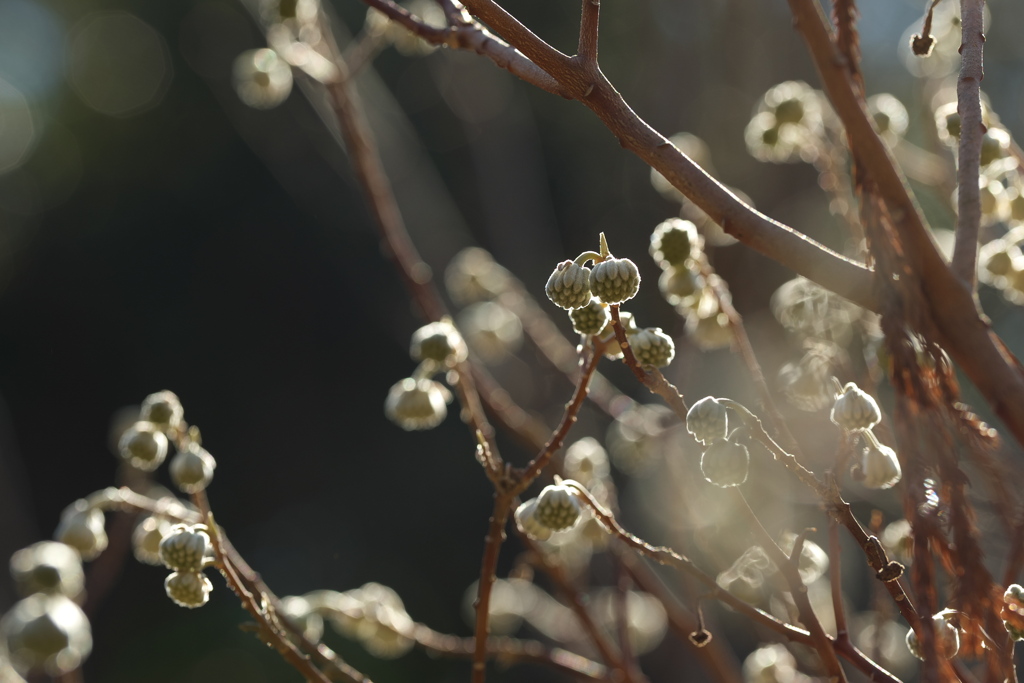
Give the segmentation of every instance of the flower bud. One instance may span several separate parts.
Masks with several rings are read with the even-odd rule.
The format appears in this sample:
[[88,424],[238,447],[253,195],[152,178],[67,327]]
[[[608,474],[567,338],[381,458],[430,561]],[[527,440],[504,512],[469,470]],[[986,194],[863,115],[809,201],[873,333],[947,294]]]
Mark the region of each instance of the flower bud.
[[18,592],[25,597],[37,593],[58,594],[73,598],[80,594],[84,586],[84,575],[79,554],[74,548],[62,543],[51,541],[42,541],[15,552],[10,559],[10,570]]
[[568,311],[575,331],[580,334],[591,335],[597,335],[602,333],[610,322],[610,315],[606,306],[596,299],[592,299],[587,305]]
[[442,321],[431,323],[420,328],[412,335],[410,354],[415,361],[431,360],[444,364],[453,364],[465,360],[467,356],[467,347],[462,337],[452,323],[447,318]]
[[0,647],[10,658],[11,664],[22,673],[30,671],[44,671],[52,676],[57,676],[76,669],[89,654],[92,648],[91,630],[87,617],[78,605],[64,595],[50,595],[39,593],[19,601],[0,621],[0,633],[4,642]]
[[664,367],[670,364],[674,357],[675,349],[673,340],[659,328],[644,328],[630,338],[629,342],[636,358],[641,365],[651,365],[657,367]]
[[570,310],[586,306],[591,300],[591,271],[587,268],[568,260],[559,264],[548,279],[545,289],[547,297],[559,307]]
[[290,65],[281,58],[275,51],[268,48],[244,51],[235,60],[233,68],[233,82],[238,97],[244,104],[257,109],[270,109],[279,105],[287,98],[291,91],[293,83],[293,78]]
[[171,531],[171,524],[164,518],[150,515],[146,517],[137,524],[132,536],[133,553],[138,561],[146,564],[155,565],[161,564],[160,553],[160,545],[163,539]]
[[739,486],[746,481],[749,469],[749,453],[746,447],[737,441],[719,439],[710,444],[704,452],[701,458],[701,471],[708,482],[723,488]]
[[861,482],[865,487],[873,489],[886,489],[890,488],[900,481],[902,474],[901,467],[895,451],[891,448],[869,439],[868,445],[864,448],[860,461],[860,470]]
[[610,474],[610,468],[608,456],[605,450],[597,440],[591,437],[584,437],[571,445],[567,448],[563,462],[563,469],[565,476],[581,482],[589,487],[591,482],[605,480]]
[[172,430],[180,428],[183,418],[183,408],[177,395],[170,391],[165,390],[151,394],[145,398],[141,405],[139,420],[155,424],[162,430]]
[[514,516],[517,524],[531,539],[544,541],[551,537],[552,530],[538,521],[535,516],[538,500],[536,497],[521,504],[515,511]]
[[651,236],[650,243],[650,255],[665,268],[672,266],[680,267],[697,251],[701,248],[701,239],[693,222],[676,218],[671,218],[657,225]]
[[728,433],[728,409],[715,398],[709,396],[701,399],[692,405],[686,416],[686,429],[701,444],[706,445],[716,440],[725,439]]
[[208,602],[209,594],[212,590],[212,582],[201,572],[176,572],[169,574],[164,583],[166,594],[177,605],[191,609],[201,607]]
[[[951,660],[958,653],[960,645],[959,632],[952,620],[957,611],[949,609],[945,609],[934,615],[932,625],[935,631],[936,643],[936,649],[939,655]],[[907,633],[906,640],[907,646],[911,653],[919,659],[923,660],[924,656],[921,651],[916,632],[911,628]]]
[[508,288],[511,277],[508,271],[494,261],[492,257],[485,249],[470,247],[460,252],[451,261],[445,272],[445,285],[453,300],[461,305],[492,299],[496,297]]
[[97,509],[90,508],[86,500],[78,500],[63,511],[61,519],[54,536],[55,540],[68,545],[78,551],[83,560],[91,560],[98,556],[107,547],[108,539],[105,530],[103,513]]
[[873,427],[881,420],[880,410],[874,398],[862,390],[854,383],[847,383],[841,394],[837,397],[831,412],[831,421],[845,430],[852,432],[864,431]]
[[169,468],[172,481],[183,493],[192,494],[204,490],[212,480],[216,463],[213,457],[208,451],[192,441],[187,450],[179,452],[172,460]]
[[139,421],[126,430],[119,441],[119,451],[121,458],[131,466],[144,471],[153,471],[163,463],[168,450],[168,440],[166,435],[153,423],[146,421]]
[[594,265],[591,281],[591,288],[594,295],[606,304],[616,304],[625,302],[634,297],[638,291],[641,280],[637,266],[630,259],[621,259],[610,257]]
[[180,572],[196,572],[201,570],[205,559],[211,550],[211,542],[205,527],[201,525],[193,526],[179,524],[172,527],[159,544],[159,556],[161,561],[167,568]]
[[676,267],[669,267],[664,270],[658,281],[659,289],[669,304],[674,306],[682,304],[698,294],[704,286],[704,280],[700,273],[683,265]]
[[1004,626],[1014,641],[1024,640],[1024,587],[1018,584],[1012,584],[1006,588],[1003,598],[1003,606],[1001,610],[1001,616]]
[[435,427],[443,421],[447,413],[446,403],[452,398],[450,392],[434,380],[406,378],[392,386],[385,403],[385,415],[393,422],[405,430],[414,430],[429,429]]
[[560,531],[573,528],[579,520],[581,515],[580,505],[574,493],[567,487],[563,485],[549,485],[543,489],[537,499],[537,505],[533,516],[540,524],[553,531]]
[[299,596],[288,596],[282,598],[279,613],[295,626],[307,640],[314,643],[319,642],[323,634],[323,620],[308,600]]

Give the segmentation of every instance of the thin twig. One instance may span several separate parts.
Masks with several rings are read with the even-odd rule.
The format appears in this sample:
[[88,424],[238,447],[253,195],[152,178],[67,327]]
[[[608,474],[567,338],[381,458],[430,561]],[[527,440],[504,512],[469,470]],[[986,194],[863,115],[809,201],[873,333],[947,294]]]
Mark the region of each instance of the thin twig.
[[833,608],[836,625],[836,640],[848,639],[849,635],[842,597],[841,554],[838,521],[830,517],[829,522],[829,558],[830,578]]
[[957,174],[958,190],[957,194],[958,214],[952,265],[953,271],[974,290],[977,284],[977,256],[981,214],[981,205],[979,184],[981,147],[984,130],[980,98],[981,82],[984,78],[983,61],[984,36],[983,31],[983,17],[985,0],[960,0],[962,39],[960,50],[962,61],[957,87],[958,104],[957,109],[961,124],[957,159],[958,167]]
[[610,305],[610,310],[615,337],[623,354],[624,361],[636,377],[653,393],[661,397],[684,423],[688,409],[683,397],[675,386],[668,382],[659,370],[653,367],[646,369],[640,365],[629,344],[627,335],[620,319],[619,305]]
[[476,622],[474,634],[475,643],[471,679],[473,683],[484,683],[486,678],[487,643],[488,639],[490,602],[500,548],[505,538],[505,527],[515,495],[498,490],[494,497],[494,507],[489,522],[478,585],[478,594],[474,605],[476,613]]
[[590,68],[596,68],[598,61],[598,43],[600,0],[582,0],[582,4],[577,58],[586,66]]

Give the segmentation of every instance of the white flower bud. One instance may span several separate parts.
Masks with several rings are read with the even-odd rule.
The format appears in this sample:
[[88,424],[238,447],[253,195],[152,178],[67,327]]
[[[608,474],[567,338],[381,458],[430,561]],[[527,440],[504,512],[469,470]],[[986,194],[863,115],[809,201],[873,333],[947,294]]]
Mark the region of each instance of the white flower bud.
[[171,461],[169,469],[172,481],[183,493],[192,494],[206,489],[212,480],[216,463],[212,455],[206,450],[192,441],[187,450],[179,452]]
[[150,515],[146,517],[137,524],[132,536],[133,553],[138,561],[146,564],[155,565],[161,564],[160,553],[160,545],[163,539],[171,530],[171,524],[164,518]]
[[715,398],[709,396],[699,400],[691,406],[686,417],[686,429],[700,443],[706,445],[716,440],[727,438],[728,430],[728,412],[726,407]]
[[684,265],[682,266],[666,268],[659,278],[659,289],[669,304],[674,306],[683,304],[700,293],[705,283],[703,277],[695,270]]
[[211,550],[211,542],[205,527],[201,525],[191,526],[179,524],[172,527],[159,544],[159,556],[161,561],[167,568],[180,572],[196,572],[202,569],[204,560]]
[[534,498],[521,504],[515,511],[514,516],[518,526],[532,539],[544,541],[550,538],[552,534],[552,530],[538,521],[535,516],[538,499]]
[[610,468],[608,456],[605,450],[597,440],[591,437],[585,437],[568,446],[563,463],[563,470],[566,477],[576,480],[589,487],[592,482],[605,480],[610,474]]
[[171,600],[180,606],[192,609],[200,607],[206,604],[213,587],[209,579],[201,572],[174,572],[167,577],[164,584],[166,593]]
[[1003,598],[1003,606],[1001,610],[1001,616],[1004,626],[1014,641],[1024,640],[1024,588],[1019,584],[1012,584],[1006,588]]
[[673,340],[659,328],[644,328],[630,338],[629,343],[638,362],[642,365],[651,365],[657,367],[664,367],[670,364],[674,357],[675,349]]
[[755,650],[743,661],[743,680],[747,683],[795,683],[798,678],[798,671],[796,667],[796,660],[783,644],[772,644],[763,646]]
[[108,540],[105,530],[103,513],[99,510],[90,508],[87,502],[83,499],[77,501],[63,511],[61,519],[54,536],[55,540],[68,545],[78,551],[83,560],[92,560],[106,549]]
[[126,430],[119,441],[119,451],[121,458],[131,466],[144,471],[153,471],[163,463],[168,451],[168,441],[167,437],[156,424],[146,421],[139,421]]
[[723,488],[739,486],[746,481],[749,469],[749,452],[745,446],[735,441],[719,439],[710,444],[704,452],[701,458],[701,471],[708,482]]
[[871,439],[863,450],[860,461],[860,470],[861,482],[865,487],[873,489],[889,489],[900,481],[902,474],[900,463],[894,450]]
[[399,609],[386,605],[379,605],[368,618],[364,619],[360,625],[359,638],[362,644],[370,654],[383,659],[393,659],[402,656],[412,648],[414,642],[409,636],[414,627],[413,621],[403,609]]
[[446,403],[451,400],[450,392],[434,380],[406,378],[392,386],[385,403],[385,416],[404,430],[414,430],[429,429],[435,427],[445,419],[447,412]]
[[505,268],[496,263],[486,250],[474,246],[460,252],[451,261],[445,272],[445,285],[453,300],[457,303],[463,305],[495,298],[508,289],[511,276]]
[[459,332],[448,318],[438,322],[431,323],[420,328],[412,335],[410,354],[415,361],[431,360],[444,364],[452,364],[460,362],[466,359],[468,352],[466,345]]
[[842,393],[837,397],[831,412],[831,421],[835,424],[848,431],[853,432],[868,430],[877,424],[881,419],[881,412],[875,399],[861,389],[854,383],[847,383]]
[[586,306],[591,300],[591,270],[567,260],[559,264],[549,277],[545,289],[547,297],[559,307],[570,310]]
[[278,106],[287,98],[291,91],[293,83],[291,68],[275,51],[268,48],[244,51],[236,58],[233,68],[233,82],[238,97],[245,104],[256,109],[268,109]]
[[701,239],[693,222],[676,218],[671,218],[657,225],[650,239],[650,255],[665,268],[672,266],[679,267],[692,257],[694,251],[699,251],[701,247]]
[[641,280],[637,266],[631,260],[610,257],[594,265],[591,280],[591,287],[594,296],[607,304],[618,304],[633,298],[638,291]]
[[306,598],[298,596],[289,596],[281,599],[281,607],[280,614],[299,629],[307,640],[314,643],[319,642],[323,634],[323,619]]
[[[960,645],[959,632],[952,619],[956,614],[956,610],[946,609],[934,615],[932,619],[936,640],[936,649],[940,656],[951,659],[958,653]],[[919,643],[916,632],[911,628],[906,635],[906,644],[911,653],[920,660],[924,659]]]
[[0,620],[0,632],[6,647],[0,648],[8,653],[12,665],[22,673],[30,671],[44,671],[54,677],[76,669],[89,654],[92,648],[91,630],[87,617],[78,605],[64,595],[48,595],[40,593],[21,600]]
[[151,394],[145,398],[141,405],[140,420],[155,424],[162,430],[174,430],[179,428],[183,420],[183,408],[177,395],[170,391],[165,390]]
[[79,553],[73,548],[65,544],[52,541],[42,541],[15,552],[10,559],[10,570],[18,592],[25,597],[36,593],[59,594],[74,598],[80,594],[84,586],[84,576]]
[[575,494],[567,487],[563,485],[549,485],[543,489],[537,499],[537,505],[533,515],[537,522],[553,531],[561,531],[573,528],[579,521],[581,514],[581,508]]

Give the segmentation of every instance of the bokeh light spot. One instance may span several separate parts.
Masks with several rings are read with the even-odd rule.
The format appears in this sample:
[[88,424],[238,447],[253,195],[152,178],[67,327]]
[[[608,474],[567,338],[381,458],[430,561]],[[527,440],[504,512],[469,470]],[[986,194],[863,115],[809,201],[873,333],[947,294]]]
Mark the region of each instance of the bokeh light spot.
[[17,86],[26,97],[33,100],[49,93],[59,83],[62,72],[64,41],[63,28],[54,13],[40,3],[29,0],[0,0],[0,75]]
[[37,130],[29,104],[20,91],[4,80],[0,78],[0,174],[7,173],[21,164],[28,156],[37,135]]
[[168,49],[162,38],[154,29],[137,17],[125,12],[92,13],[73,28],[69,53],[68,79],[83,102],[96,111],[113,117],[126,117],[138,114],[159,104],[173,76]]

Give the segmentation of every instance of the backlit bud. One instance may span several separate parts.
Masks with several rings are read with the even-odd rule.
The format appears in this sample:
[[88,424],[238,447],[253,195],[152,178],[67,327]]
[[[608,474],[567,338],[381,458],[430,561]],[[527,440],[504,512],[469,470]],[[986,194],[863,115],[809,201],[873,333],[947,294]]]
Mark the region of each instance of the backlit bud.
[[693,404],[687,413],[686,420],[687,431],[700,443],[706,445],[716,440],[725,439],[728,432],[728,416],[726,407],[712,397],[706,397]]
[[831,419],[833,423],[848,431],[854,432],[867,430],[876,425],[881,419],[880,410],[875,399],[852,383],[848,383],[836,400],[831,412]]
[[624,302],[634,297],[638,291],[640,284],[640,275],[637,267],[631,260],[610,257],[594,265],[591,281],[591,288],[594,295],[606,304],[616,304]]
[[704,452],[701,458],[701,471],[708,482],[723,488],[739,486],[746,481],[749,469],[749,453],[746,447],[742,444],[732,440],[717,440],[710,444]]
[[191,609],[201,607],[208,602],[209,594],[212,590],[212,582],[201,572],[174,572],[165,579],[165,591],[169,598],[179,606]]
[[545,288],[545,292],[549,299],[559,307],[570,310],[586,306],[591,300],[591,272],[588,268],[578,265],[572,261],[565,261],[558,265],[549,278]]
[[168,450],[168,441],[167,437],[156,424],[146,421],[139,421],[125,431],[119,442],[119,451],[121,458],[131,466],[144,471],[154,471],[164,460]]

